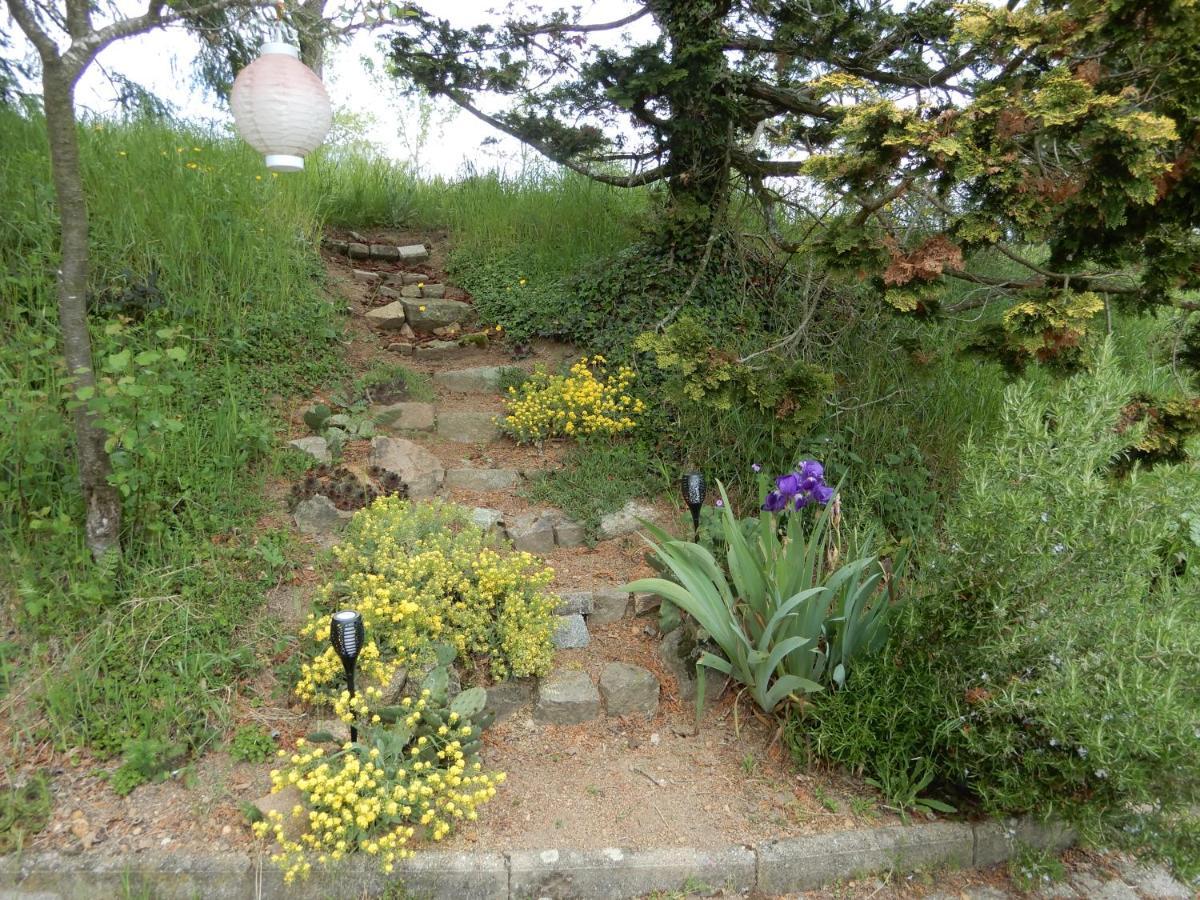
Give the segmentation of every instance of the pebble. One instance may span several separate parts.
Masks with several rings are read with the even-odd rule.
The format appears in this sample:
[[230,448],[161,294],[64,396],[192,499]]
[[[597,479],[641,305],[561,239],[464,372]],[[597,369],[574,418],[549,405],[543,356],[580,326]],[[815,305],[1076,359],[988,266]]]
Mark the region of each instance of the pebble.
[[650,739],[650,744],[656,746],[660,743],[660,735],[656,732],[651,734]]

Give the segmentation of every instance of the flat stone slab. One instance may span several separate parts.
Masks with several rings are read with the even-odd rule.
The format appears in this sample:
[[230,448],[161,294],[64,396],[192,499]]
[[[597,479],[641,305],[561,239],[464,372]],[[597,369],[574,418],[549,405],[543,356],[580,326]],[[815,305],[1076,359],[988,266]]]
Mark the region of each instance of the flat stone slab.
[[500,721],[532,702],[535,688],[535,681],[530,677],[520,679],[512,679],[486,688],[487,699],[484,708],[494,712],[496,721]]
[[406,323],[405,310],[401,301],[394,301],[385,305],[369,310],[364,317],[371,326],[380,330],[388,331],[401,329]]
[[600,695],[587,673],[571,670],[557,670],[539,682],[536,697],[534,716],[537,721],[548,724],[564,725],[577,724],[595,719],[600,715]]
[[554,646],[558,649],[582,649],[590,644],[590,637],[583,615],[577,614],[560,615],[551,639]]
[[376,259],[388,261],[394,261],[400,258],[399,248],[391,245],[372,244],[370,247],[370,254],[372,259]]
[[398,293],[401,298],[408,298],[410,299],[422,297],[422,290],[417,284],[407,284],[402,286]]
[[409,440],[390,437],[376,437],[372,440],[369,463],[396,474],[407,489],[409,497],[419,499],[433,496],[443,482],[445,473],[439,460],[425,448]]
[[608,540],[624,535],[634,533],[642,529],[642,525],[639,519],[653,520],[656,516],[656,512],[652,507],[630,499],[621,509],[602,517],[598,531],[598,537],[602,540]]
[[432,431],[435,426],[435,410],[433,404],[418,402],[402,402],[373,408],[372,415],[378,426],[404,431]]
[[501,375],[501,368],[493,366],[482,366],[436,373],[433,377],[434,386],[451,391],[467,393],[474,392],[494,392],[498,389]]
[[559,593],[560,603],[554,613],[559,616],[572,615],[587,615],[593,612],[593,594],[589,591],[568,591]]
[[554,550],[554,538],[553,517],[546,513],[526,513],[510,517],[506,522],[506,533],[515,550],[542,555],[550,553]]
[[435,299],[440,299],[444,298],[446,289],[444,284],[438,283],[425,283],[421,285],[422,295],[424,297]]
[[277,793],[269,793],[255,800],[253,804],[264,817],[269,819],[271,813],[279,813],[282,817],[283,836],[285,840],[296,841],[307,829],[307,816],[295,817],[291,814],[295,806],[304,804],[304,795],[295,785],[287,785]]
[[870,873],[950,865],[959,869],[974,865],[974,834],[970,825],[954,823],[933,823],[910,826],[899,826],[808,836],[800,838],[765,842],[758,845],[758,891],[768,894],[774,894],[817,889],[853,872],[858,877]]
[[310,436],[289,441],[289,446],[307,454],[319,462],[328,464],[331,460],[331,456],[326,439],[319,436]]
[[636,850],[620,848],[581,851],[571,850],[514,851],[509,854],[511,896],[515,898],[587,898],[591,900],[622,900],[636,897],[693,894],[701,884],[704,894],[724,890],[723,896],[740,895],[753,891],[755,883],[755,856],[752,850],[741,846],[711,850],[679,848]]
[[416,345],[413,355],[418,359],[433,360],[442,360],[454,355],[460,351],[460,345],[455,341],[448,341],[436,340]]
[[445,439],[463,443],[486,443],[498,438],[501,433],[499,426],[495,423],[496,414],[487,411],[447,410],[443,408],[437,415],[437,434]]
[[330,499],[319,493],[298,504],[293,515],[297,528],[302,534],[313,535],[330,535],[340,530],[352,517],[352,513],[340,511]]
[[401,246],[397,248],[399,260],[408,263],[417,263],[427,261],[430,255],[428,249],[422,244],[412,245]]
[[630,597],[628,593],[614,588],[607,588],[593,592],[593,608],[588,618],[589,626],[599,626],[611,624],[624,618],[628,611],[630,604]]
[[659,702],[660,685],[654,674],[649,670],[642,667],[620,662],[610,662],[603,669],[600,677],[599,688],[608,716],[640,715],[650,719],[656,714]]
[[350,258],[357,259],[367,259],[370,255],[370,250],[368,245],[364,243],[354,242],[350,242],[347,246],[347,253]]
[[637,593],[633,595],[634,616],[647,616],[656,614],[660,607],[662,598],[657,595],[648,593]]
[[409,323],[418,332],[431,332],[436,328],[440,328],[464,321],[473,313],[473,307],[469,304],[453,300],[429,298],[405,299],[399,301],[404,304]]
[[500,510],[492,508],[477,507],[471,510],[470,517],[472,522],[486,533],[490,533],[500,528],[504,519],[504,515]]
[[380,273],[368,270],[352,269],[352,279],[357,282],[371,284],[378,283],[381,278]]
[[458,468],[446,470],[445,486],[449,489],[453,489],[485,492],[507,490],[516,486],[520,477],[515,470],[499,469]]
[[570,548],[584,546],[587,541],[586,530],[582,524],[575,522],[564,517],[556,521],[554,527],[556,544],[561,547]]

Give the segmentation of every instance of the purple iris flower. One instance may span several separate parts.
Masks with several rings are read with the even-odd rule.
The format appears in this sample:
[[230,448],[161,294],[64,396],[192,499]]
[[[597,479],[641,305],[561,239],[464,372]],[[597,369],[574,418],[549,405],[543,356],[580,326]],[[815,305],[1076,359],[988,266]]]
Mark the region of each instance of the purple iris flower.
[[804,493],[798,493],[795,498],[795,509],[800,510],[809,503],[809,495]]
[[834,494],[834,489],[827,485],[823,484],[819,484],[812,490],[812,496],[819,504],[824,505],[828,503],[832,498]]
[[768,512],[779,512],[786,508],[788,504],[788,498],[778,491],[772,491],[767,494],[762,509]]
[[801,481],[800,477],[797,473],[793,472],[776,478],[776,485],[778,492],[789,497],[798,493],[801,489]]

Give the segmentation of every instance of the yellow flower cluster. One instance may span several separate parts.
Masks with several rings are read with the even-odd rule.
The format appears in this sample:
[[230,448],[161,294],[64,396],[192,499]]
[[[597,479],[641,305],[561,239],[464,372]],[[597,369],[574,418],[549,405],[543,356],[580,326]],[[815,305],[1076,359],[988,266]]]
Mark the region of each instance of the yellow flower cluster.
[[[455,507],[439,503],[412,503],[387,495],[357,513],[348,528],[345,542],[334,550],[343,568],[340,579],[323,589],[329,603],[356,609],[363,617],[367,637],[357,665],[365,690],[355,702],[369,704],[379,696],[377,685],[387,685],[399,667],[420,668],[433,664],[438,645],[450,645],[464,662],[485,658],[495,679],[545,674],[549,669],[554,649],[551,642],[557,598],[546,592],[554,572],[528,553],[502,555],[490,546],[488,537]],[[332,703],[341,718],[363,720],[367,708],[351,709],[348,699],[339,705],[343,668],[328,642],[328,618],[313,615],[300,633],[314,642],[314,656],[303,667],[295,692],[303,701]]]
[[582,359],[572,366],[567,376],[551,375],[540,369],[518,388],[510,386],[506,418],[497,421],[519,442],[536,442],[558,436],[585,436],[595,434],[618,434],[636,427],[637,418],[645,409],[644,402],[629,393],[635,377],[632,369],[621,365],[614,374],[608,374],[604,357],[597,355],[589,359]]
[[282,768],[271,772],[273,794],[293,785],[305,798],[289,812],[306,827],[297,839],[289,836],[284,814],[275,811],[252,827],[260,838],[272,836],[281,849],[270,858],[283,872],[287,884],[308,876],[314,861],[323,866],[359,850],[377,858],[385,872],[391,872],[396,862],[411,855],[410,841],[427,838],[440,841],[462,820],[476,820],[478,807],[492,798],[505,777],[503,773],[485,774],[474,751],[478,746],[478,728],[459,719],[458,714],[434,707],[426,691],[420,699],[405,698],[406,717],[394,728],[368,729],[358,744],[347,743],[332,754],[298,739],[295,753],[279,752],[288,759]]

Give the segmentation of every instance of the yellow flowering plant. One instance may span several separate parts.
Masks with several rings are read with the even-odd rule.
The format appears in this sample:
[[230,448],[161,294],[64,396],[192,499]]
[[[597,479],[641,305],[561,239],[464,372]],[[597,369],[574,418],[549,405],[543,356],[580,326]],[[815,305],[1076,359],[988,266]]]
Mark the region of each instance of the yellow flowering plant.
[[554,654],[551,638],[558,599],[546,591],[554,572],[528,553],[501,554],[461,508],[438,501],[414,503],[391,496],[382,497],[356,514],[348,527],[345,541],[334,550],[342,569],[340,577],[322,590],[326,605],[354,608],[362,615],[367,637],[357,663],[364,688],[354,700],[340,692],[342,664],[328,643],[328,618],[312,615],[300,634],[312,642],[314,654],[304,666],[294,692],[303,701],[331,705],[342,720],[369,721],[370,709],[383,697],[378,685],[388,685],[399,668],[418,670],[451,663],[456,658],[469,665],[485,661],[494,679],[546,674]]
[[[478,807],[493,797],[505,774],[484,772],[478,754],[486,693],[480,688],[469,689],[447,702],[444,678],[393,708],[381,709],[373,724],[360,729],[359,740],[326,750],[321,744],[334,740],[324,733],[298,740],[294,752],[280,751],[283,767],[271,772],[273,794],[294,786],[304,798],[286,814],[275,810],[252,827],[260,838],[272,837],[278,846],[270,860],[283,871],[286,883],[307,877],[314,862],[323,866],[358,851],[377,858],[383,871],[391,873],[396,862],[412,855],[411,843],[421,840],[441,841],[459,822],[476,820]],[[298,836],[289,826],[288,817],[301,826]]]
[[636,427],[638,418],[645,410],[644,401],[629,394],[636,376],[630,367],[622,366],[610,374],[604,357],[597,355],[589,359],[581,359],[570,368],[568,375],[551,375],[539,368],[518,387],[510,387],[506,401],[506,416],[497,422],[519,442],[539,442],[558,436],[583,437],[595,434],[615,435]]

